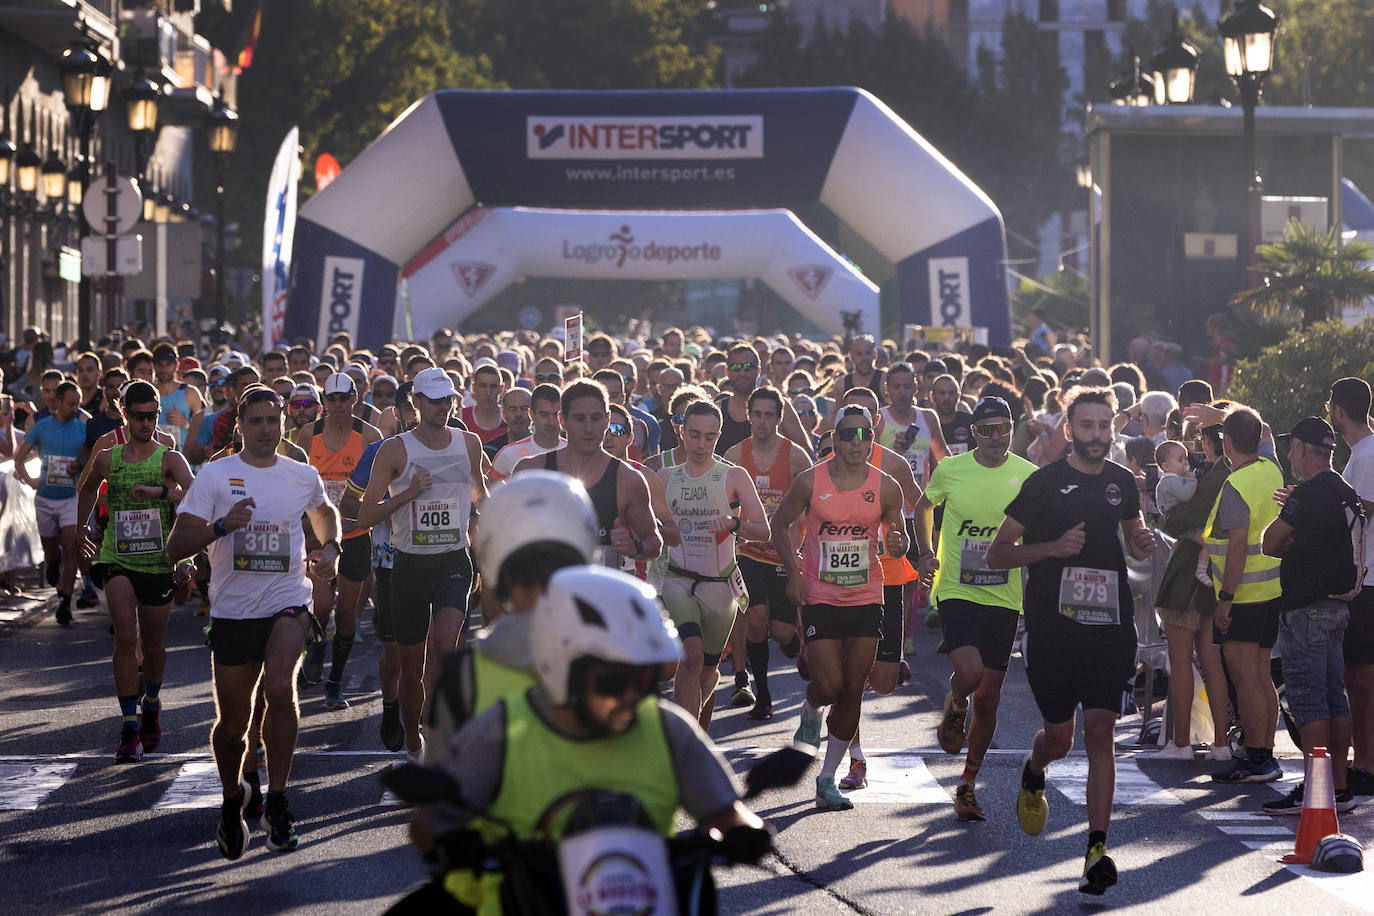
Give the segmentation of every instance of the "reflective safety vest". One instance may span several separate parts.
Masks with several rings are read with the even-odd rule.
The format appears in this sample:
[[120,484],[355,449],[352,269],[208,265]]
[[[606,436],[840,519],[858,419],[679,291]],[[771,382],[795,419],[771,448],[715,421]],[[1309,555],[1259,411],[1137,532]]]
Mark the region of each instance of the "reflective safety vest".
[[1265,602],[1281,596],[1280,573],[1280,558],[1264,556],[1261,545],[1264,531],[1278,516],[1280,508],[1271,495],[1284,485],[1282,473],[1272,461],[1261,458],[1248,465],[1232,471],[1211,510],[1203,529],[1204,540],[1210,554],[1214,587],[1218,593],[1222,590],[1228,540],[1225,531],[1215,533],[1213,529],[1226,485],[1233,488],[1249,508],[1249,524],[1244,572],[1234,594],[1236,604]]
[[626,734],[588,740],[576,740],[562,736],[545,724],[530,706],[526,692],[505,696],[506,730],[505,752],[500,789],[487,813],[492,820],[508,823],[520,839],[560,838],[564,825],[561,819],[571,814],[571,806],[558,807],[557,803],[583,791],[609,791],[630,794],[642,803],[658,831],[666,837],[672,830],[679,801],[678,785],[656,695],[647,696],[639,705],[635,723]]
[[530,671],[512,667],[490,658],[486,653],[474,649],[472,654],[474,691],[470,718],[474,718],[502,698],[512,694],[522,693],[535,684],[535,675]]

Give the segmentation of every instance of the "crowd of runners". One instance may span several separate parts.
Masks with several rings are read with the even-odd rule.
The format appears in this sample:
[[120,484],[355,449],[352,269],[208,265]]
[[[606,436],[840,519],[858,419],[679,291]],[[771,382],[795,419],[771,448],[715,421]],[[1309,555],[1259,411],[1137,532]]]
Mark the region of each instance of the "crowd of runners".
[[[1339,809],[1374,790],[1374,590],[1360,592],[1369,563],[1352,537],[1374,488],[1369,384],[1354,378],[1335,380],[1325,413],[1276,436],[1253,407],[1229,403],[1202,378],[1155,389],[1160,366],[1097,365],[1089,353],[1032,335],[1025,347],[940,353],[861,336],[817,342],[784,335],[724,340],[672,327],[654,337],[591,335],[571,360],[561,340],[525,333],[454,337],[361,350],[346,337],[250,354],[171,340],[107,342],[41,374],[38,400],[0,399],[0,451],[35,491],[34,509],[57,626],[71,625],[73,605],[108,609],[119,720],[115,759],[132,762],[159,747],[168,615],[197,591],[208,623],[217,716],[210,742],[225,794],[216,840],[227,859],[244,854],[251,822],[266,816],[269,848],[290,851],[299,840],[286,800],[302,690],[323,689],[328,710],[348,708],[344,674],[365,612],[381,645],[378,738],[388,750],[460,772],[472,804],[521,817],[508,778],[540,798],[577,781],[575,765],[541,788],[536,770],[482,756],[495,745],[518,757],[517,731],[548,755],[570,734],[614,735],[628,764],[674,762],[680,790],[658,801],[718,826],[760,831],[706,737],[718,697],[758,721],[771,719],[770,639],[808,682],[793,741],[820,758],[815,805],[839,812],[868,784],[860,733],[864,693],[889,694],[910,678],[909,635],[916,625],[939,629],[951,674],[935,738],[966,763],[951,804],[960,821],[984,821],[976,780],[995,733],[1001,687],[1018,644],[1043,722],[1023,767],[1014,813],[1030,835],[1047,825],[1046,773],[1071,750],[1080,706],[1089,767],[1083,891],[1099,895],[1117,879],[1106,845],[1114,787],[1114,726],[1136,671],[1137,631],[1127,562],[1172,549],[1155,602],[1169,645],[1174,729],[1160,757],[1219,761],[1218,782],[1267,782],[1281,775],[1273,751],[1278,705],[1269,662],[1276,642],[1304,747],[1330,747]],[[1213,745],[1195,749],[1189,734],[1195,663],[1213,700]],[[443,827],[443,812],[428,812],[413,831],[421,847]],[[1228,747],[1228,693],[1233,693],[1245,750]],[[615,768],[627,791],[656,793],[630,765]],[[1339,438],[1351,448],[1343,480],[1330,465]],[[1301,810],[1300,786],[1268,813]],[[1285,487],[1280,452],[1298,486]]]

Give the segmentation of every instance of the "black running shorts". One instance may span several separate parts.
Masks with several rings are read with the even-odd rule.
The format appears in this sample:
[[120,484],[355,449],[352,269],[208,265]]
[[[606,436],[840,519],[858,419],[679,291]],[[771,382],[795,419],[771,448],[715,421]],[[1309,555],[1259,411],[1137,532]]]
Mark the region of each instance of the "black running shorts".
[[985,668],[1004,672],[1008,670],[1009,658],[1014,645],[1019,613],[1013,609],[984,605],[967,600],[950,598],[939,601],[939,615],[946,652],[970,646],[978,650]]
[[741,554],[738,558],[738,565],[743,577],[751,606],[767,604],[770,620],[793,626],[797,623],[797,608],[786,595],[787,575],[784,567],[760,561]]
[[474,582],[474,570],[470,549],[463,548],[438,554],[409,554],[399,550],[396,554],[391,577],[391,608],[393,631],[399,645],[414,645],[426,641],[432,616],[441,608],[456,608],[466,616],[469,598]]

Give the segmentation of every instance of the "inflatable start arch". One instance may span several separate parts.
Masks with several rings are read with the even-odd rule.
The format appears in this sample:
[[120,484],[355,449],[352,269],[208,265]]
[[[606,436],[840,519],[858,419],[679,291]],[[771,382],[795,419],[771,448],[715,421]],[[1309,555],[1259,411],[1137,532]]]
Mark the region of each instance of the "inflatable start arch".
[[856,315],[864,328],[880,327],[878,287],[862,276],[788,211],[573,211],[520,208],[477,208],[467,214],[402,270],[409,300],[412,333],[426,339],[438,328],[454,326],[494,297],[518,277],[649,279],[744,277],[760,279],[828,334],[844,334],[842,312]]
[[399,271],[474,204],[582,209],[751,210],[823,203],[895,265],[902,320],[913,324],[988,327],[990,344],[1008,343],[1010,328],[1004,272],[1005,238],[1000,215],[988,197],[883,104],[861,89],[817,89],[672,91],[440,91],[417,102],[298,212],[285,329],[288,338],[313,337],[321,342],[344,330],[365,346],[383,343],[394,326]]

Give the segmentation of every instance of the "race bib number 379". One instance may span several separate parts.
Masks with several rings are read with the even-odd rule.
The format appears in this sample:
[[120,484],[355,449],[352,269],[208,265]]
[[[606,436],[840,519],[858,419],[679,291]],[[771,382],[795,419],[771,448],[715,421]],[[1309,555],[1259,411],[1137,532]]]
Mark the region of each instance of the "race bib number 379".
[[1120,606],[1118,584],[1118,573],[1114,570],[1105,570],[1067,566],[1063,571],[1060,584],[1059,607],[1060,614],[1080,624],[1089,625],[1115,625],[1120,623]]

